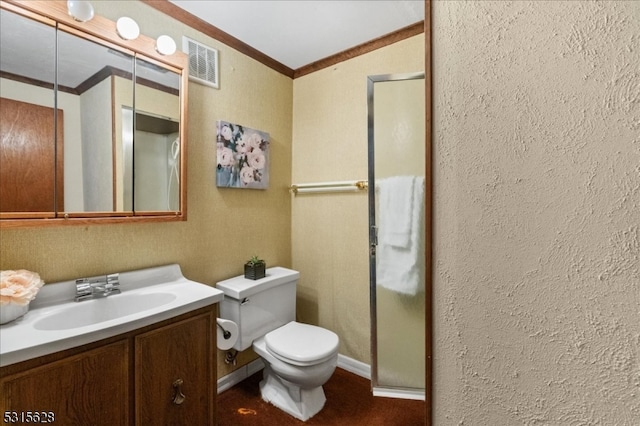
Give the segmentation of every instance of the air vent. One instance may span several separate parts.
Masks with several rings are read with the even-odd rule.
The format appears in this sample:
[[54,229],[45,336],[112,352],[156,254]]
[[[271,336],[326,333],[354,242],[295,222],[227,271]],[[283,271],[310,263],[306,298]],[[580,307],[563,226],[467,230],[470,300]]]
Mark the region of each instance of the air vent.
[[190,80],[219,89],[218,56],[218,50],[212,48],[183,36],[183,51],[189,55],[189,76]]

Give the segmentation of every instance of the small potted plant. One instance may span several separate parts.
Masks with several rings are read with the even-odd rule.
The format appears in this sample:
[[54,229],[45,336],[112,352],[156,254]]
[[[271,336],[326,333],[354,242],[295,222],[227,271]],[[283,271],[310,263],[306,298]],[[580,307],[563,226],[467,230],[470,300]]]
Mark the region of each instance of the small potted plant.
[[244,268],[244,274],[245,278],[255,280],[265,277],[266,264],[264,260],[254,255],[245,263]]

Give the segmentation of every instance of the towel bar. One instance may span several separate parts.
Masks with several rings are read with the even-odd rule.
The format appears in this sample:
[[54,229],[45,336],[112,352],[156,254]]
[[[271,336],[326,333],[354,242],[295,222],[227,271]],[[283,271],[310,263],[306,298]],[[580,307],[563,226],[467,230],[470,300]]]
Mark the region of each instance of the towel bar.
[[337,192],[352,192],[368,189],[368,181],[364,180],[360,180],[358,181],[340,181],[316,183],[296,184],[291,185],[289,189],[294,195],[301,193]]

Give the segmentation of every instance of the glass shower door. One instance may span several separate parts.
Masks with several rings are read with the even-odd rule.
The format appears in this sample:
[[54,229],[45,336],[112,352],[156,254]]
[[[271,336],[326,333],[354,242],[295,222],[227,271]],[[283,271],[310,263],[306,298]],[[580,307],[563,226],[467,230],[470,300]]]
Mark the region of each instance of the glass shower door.
[[425,311],[424,274],[425,258],[424,249],[425,227],[424,222],[425,128],[424,73],[369,76],[368,94],[369,170],[370,275],[372,339],[372,386],[374,395],[416,399],[424,399],[425,377]]

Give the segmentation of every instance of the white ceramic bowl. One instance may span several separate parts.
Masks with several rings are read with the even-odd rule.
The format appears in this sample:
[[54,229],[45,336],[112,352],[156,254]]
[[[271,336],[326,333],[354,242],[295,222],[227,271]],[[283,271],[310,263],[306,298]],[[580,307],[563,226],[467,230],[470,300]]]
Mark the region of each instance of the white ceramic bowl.
[[20,305],[11,303],[4,305],[0,305],[0,324],[4,324],[12,321],[26,314],[29,308],[29,304],[25,305]]

